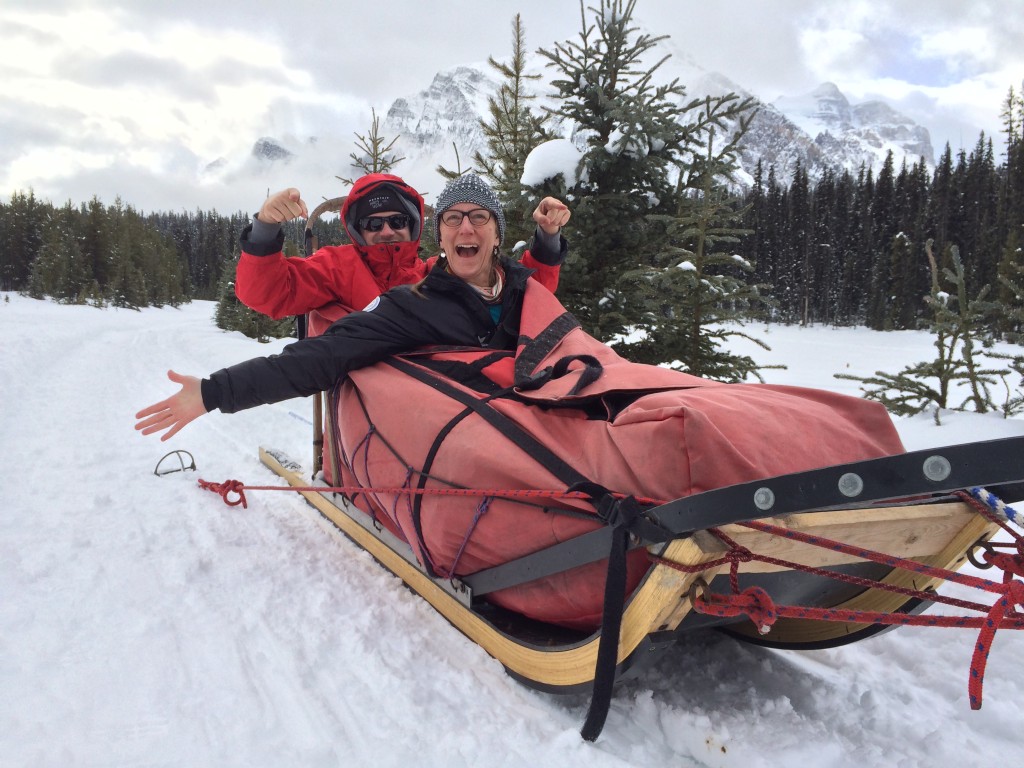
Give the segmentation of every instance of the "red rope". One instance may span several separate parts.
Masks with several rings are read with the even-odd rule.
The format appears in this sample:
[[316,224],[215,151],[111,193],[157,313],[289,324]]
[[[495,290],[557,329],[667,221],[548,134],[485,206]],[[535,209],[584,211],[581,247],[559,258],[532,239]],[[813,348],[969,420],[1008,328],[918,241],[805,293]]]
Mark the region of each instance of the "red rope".
[[[980,629],[972,658],[968,687],[972,710],[981,708],[985,667],[997,629],[1024,629],[1024,616],[1016,611],[1015,605],[1024,606],[1024,582],[1014,580],[1013,576],[1024,577],[1024,547],[1019,536],[997,519],[986,507],[968,494],[960,493],[960,498],[978,512],[1010,532],[1017,541],[1018,555],[1007,555],[986,551],[984,559],[1004,572],[1003,584],[845,544],[841,542],[758,521],[747,521],[738,524],[751,529],[839,552],[858,558],[999,594],[999,599],[991,606],[906,588],[757,554],[739,545],[718,529],[708,529],[728,546],[727,552],[721,558],[692,565],[683,565],[649,553],[650,562],[688,573],[698,573],[729,563],[732,595],[713,594],[705,590],[690,601],[696,612],[724,618],[748,616],[761,634],[768,633],[778,618],[866,624]],[[739,591],[739,564],[753,560],[759,561],[910,597],[985,612],[985,617],[923,615],[802,606],[776,605],[768,593],[758,586]],[[244,490],[307,492],[364,493],[404,495],[477,496],[496,498],[535,498],[592,500],[589,495],[579,492],[527,489],[413,488],[366,488],[362,486],[247,486],[236,480],[214,483],[200,479],[198,485],[221,495],[227,505],[248,507]],[[662,504],[660,499],[638,498],[641,504]]]
[[985,619],[972,658],[968,687],[971,707],[975,711],[982,707],[982,691],[987,661],[996,630],[1007,626],[1008,614],[1014,613],[1014,605],[1018,604],[1024,606],[1024,582],[1011,581],[1006,583],[1007,589],[1002,598],[994,604]]
[[[372,488],[361,486],[262,486],[246,485],[237,480],[228,480],[223,483],[216,483],[199,479],[199,485],[203,488],[221,494],[229,505],[238,505],[239,501],[228,501],[223,489],[228,488],[230,492],[236,492],[244,498],[244,490],[257,491],[277,491],[339,493],[349,495],[360,493],[412,495],[463,496],[475,497],[565,499],[580,500],[589,502],[592,498],[584,492],[529,489],[482,489],[460,488],[419,488],[407,487],[385,488]],[[660,500],[644,497],[634,497],[638,503],[655,505],[664,503]],[[612,493],[615,498],[624,498],[626,494]]]
[[1024,616],[1014,612],[1012,608],[1018,597],[1024,598],[1024,582],[1011,582],[1015,586],[990,609],[987,617],[924,615],[786,605],[776,605],[760,587],[751,587],[738,594],[728,595],[706,592],[693,599],[693,607],[699,613],[724,618],[749,616],[761,634],[767,633],[778,618],[803,619],[832,622],[887,625],[979,629],[993,634],[998,628],[1024,629]]
[[[223,483],[215,483],[199,479],[198,482],[203,489],[210,490],[221,495],[225,503],[231,506],[236,506],[240,504],[243,508],[247,508],[247,502],[244,492],[245,486],[240,482],[236,480],[228,480]],[[238,497],[233,500],[228,497],[232,493],[236,493]]]
[[[738,544],[718,529],[708,529],[729,547],[727,553],[716,560],[692,565],[678,564],[660,557],[648,555],[653,562],[690,574],[729,564],[732,595],[711,594],[705,589],[692,597],[692,607],[696,612],[724,618],[748,616],[761,634],[767,633],[779,617],[822,621],[885,625],[972,628],[981,630],[971,660],[968,690],[972,709],[980,709],[985,668],[995,633],[1000,628],[1024,629],[1024,617],[1014,609],[1017,604],[1024,608],[1024,583],[1013,579],[1024,574],[1024,560],[1020,537],[1016,536],[1019,554],[1009,555],[986,551],[985,560],[1005,571],[1003,584],[844,544],[820,536],[813,536],[759,521],[740,523],[748,528],[905,570],[959,583],[1000,595],[994,606],[987,606],[887,584],[758,554]],[[740,592],[738,579],[739,563],[755,560],[934,602],[942,602],[984,612],[984,617],[897,614],[849,609],[775,605],[765,591],[756,586]],[[991,519],[987,509],[971,504],[980,512]]]

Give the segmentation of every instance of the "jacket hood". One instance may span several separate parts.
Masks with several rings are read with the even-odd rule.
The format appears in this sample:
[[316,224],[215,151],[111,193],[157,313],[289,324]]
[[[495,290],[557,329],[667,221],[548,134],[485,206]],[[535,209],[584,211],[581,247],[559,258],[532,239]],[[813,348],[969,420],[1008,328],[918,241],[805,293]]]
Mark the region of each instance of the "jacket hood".
[[359,201],[381,187],[386,187],[393,191],[406,208],[406,212],[412,217],[411,228],[412,240],[418,243],[422,235],[424,215],[424,201],[421,195],[401,178],[394,175],[381,173],[363,175],[356,181],[341,208],[341,219],[346,232],[353,243],[365,247],[366,243],[355,220],[355,210]]

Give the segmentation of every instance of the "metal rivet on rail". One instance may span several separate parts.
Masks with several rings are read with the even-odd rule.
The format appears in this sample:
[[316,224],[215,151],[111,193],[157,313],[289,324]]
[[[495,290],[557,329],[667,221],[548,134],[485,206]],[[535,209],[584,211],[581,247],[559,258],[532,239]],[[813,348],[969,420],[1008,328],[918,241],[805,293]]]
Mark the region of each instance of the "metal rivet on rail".
[[838,489],[844,496],[852,498],[861,494],[864,489],[864,483],[862,479],[858,474],[850,472],[844,474],[839,478],[838,485]]
[[932,481],[938,482],[947,479],[951,473],[951,464],[946,458],[940,455],[934,455],[925,459],[923,466],[923,472],[926,478]]
[[771,489],[766,487],[761,487],[755,491],[753,498],[754,504],[757,508],[763,511],[767,511],[773,507],[775,503],[775,495]]

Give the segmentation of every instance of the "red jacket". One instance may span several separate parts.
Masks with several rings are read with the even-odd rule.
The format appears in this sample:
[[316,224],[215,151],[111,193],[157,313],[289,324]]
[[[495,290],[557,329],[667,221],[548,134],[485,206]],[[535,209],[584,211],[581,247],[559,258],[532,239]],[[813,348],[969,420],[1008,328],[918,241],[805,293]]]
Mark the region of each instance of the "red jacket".
[[[301,315],[329,304],[338,303],[351,310],[361,310],[379,295],[396,286],[417,282],[426,276],[438,256],[423,261],[418,254],[424,219],[424,202],[422,196],[397,176],[386,174],[369,174],[357,180],[341,209],[343,226],[354,244],[322,247],[307,258],[283,256],[283,232],[272,244],[258,245],[248,242],[248,230],[242,234],[242,251],[237,267],[235,287],[236,295],[246,306],[277,319],[292,315]],[[389,184],[419,217],[420,226],[413,231],[413,241],[366,246],[352,217],[355,202],[382,184]],[[551,292],[557,288],[560,267],[541,263],[527,250],[522,259],[523,265],[536,270],[534,277]]]

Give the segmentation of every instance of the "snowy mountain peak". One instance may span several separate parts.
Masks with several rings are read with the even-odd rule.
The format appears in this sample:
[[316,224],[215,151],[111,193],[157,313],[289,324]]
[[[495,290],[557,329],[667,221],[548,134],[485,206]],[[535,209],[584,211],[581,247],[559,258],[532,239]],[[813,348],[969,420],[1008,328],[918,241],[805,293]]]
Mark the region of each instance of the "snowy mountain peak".
[[294,153],[282,145],[282,143],[275,139],[270,137],[262,137],[255,142],[251,153],[254,158],[261,160],[272,162],[280,160],[287,160],[293,157]]
[[777,98],[773,104],[821,147],[835,164],[853,170],[862,163],[877,170],[888,152],[892,150],[897,166],[903,160],[912,163],[923,157],[929,165],[935,161],[929,131],[884,102],[875,100],[852,105],[835,83],[826,82],[805,95]]
[[[934,161],[929,132],[884,102],[872,101],[853,105],[837,85],[827,81],[803,96],[781,97],[771,104],[754,99],[758,111],[746,137],[740,163],[749,182],[759,161],[766,170],[773,166],[779,181],[787,180],[798,165],[815,181],[827,170],[847,169],[855,174],[863,165],[878,172],[890,150],[898,167],[901,162],[915,163],[922,157],[930,164]],[[410,174],[410,168],[429,178],[439,163],[454,169],[457,148],[462,169],[472,164],[472,154],[487,146],[478,122],[487,117],[487,98],[496,92],[499,84],[489,67],[464,65],[437,74],[428,89],[393,102],[383,126],[386,135],[401,137],[396,145],[405,159],[403,169]],[[751,93],[722,74],[705,70],[687,57],[671,57],[661,71],[667,79],[678,77],[689,99],[735,92],[745,98]]]
[[479,120],[487,113],[487,99],[498,89],[498,82],[481,68],[469,66],[461,66],[437,74],[428,88],[416,94],[396,100],[389,109],[382,126],[384,131],[390,135],[400,134],[403,150],[412,151],[416,149],[434,151],[443,146],[450,146],[453,141],[463,150],[471,151],[482,148]]
[[[732,93],[752,98],[757,111],[744,139],[736,181],[741,187],[750,184],[759,162],[766,176],[772,167],[779,182],[787,184],[797,166],[807,172],[813,183],[827,171],[847,170],[855,174],[863,167],[878,172],[891,151],[896,165],[917,163],[922,157],[931,166],[934,156],[929,131],[881,100],[852,104],[836,83],[827,82],[800,96],[783,96],[770,103],[759,100],[747,90],[721,73],[705,70],[688,57],[670,57],[660,71],[666,83],[676,77],[686,92],[685,100]],[[397,138],[392,151],[402,161],[396,172],[415,183],[425,196],[436,195],[444,185],[437,166],[465,170],[472,166],[474,153],[486,150],[486,140],[479,122],[489,118],[488,101],[501,86],[493,69],[485,63],[462,65],[437,73],[427,89],[394,100],[382,121],[381,132],[387,138]],[[264,166],[269,163],[288,162],[311,154],[309,143],[265,136],[256,142],[248,162]],[[534,107],[553,106],[554,94],[545,85],[547,77],[530,85],[537,98]],[[565,138],[572,138],[573,125],[551,126]],[[536,58],[528,63],[528,71],[543,71]]]

